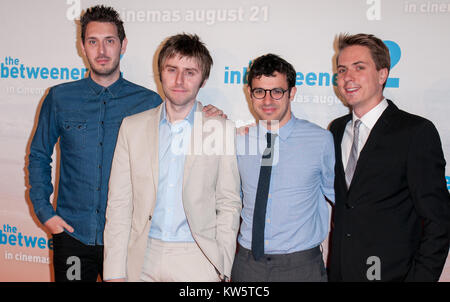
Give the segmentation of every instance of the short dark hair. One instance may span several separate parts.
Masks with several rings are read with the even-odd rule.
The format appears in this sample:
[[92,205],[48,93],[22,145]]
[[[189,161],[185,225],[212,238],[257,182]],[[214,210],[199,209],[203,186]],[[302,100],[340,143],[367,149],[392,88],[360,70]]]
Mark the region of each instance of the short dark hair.
[[124,28],[123,23],[118,12],[111,7],[106,7],[103,5],[98,5],[88,8],[86,11],[80,18],[81,28],[81,37],[83,44],[85,41],[85,35],[87,26],[89,23],[94,21],[99,22],[106,22],[115,24],[117,29],[119,39],[121,44],[126,36]]
[[170,37],[165,41],[161,50],[158,57],[158,68],[160,79],[163,66],[165,60],[172,57],[176,55],[183,57],[195,58],[197,59],[202,72],[202,82],[204,82],[209,76],[211,68],[213,61],[211,56],[208,50],[205,45],[200,39],[197,35],[193,34],[194,35],[182,33],[184,34],[178,34]]
[[293,66],[285,60],[278,56],[274,54],[270,54],[263,55],[253,60],[248,73],[248,84],[251,89],[252,85],[252,81],[254,78],[258,78],[263,75],[268,77],[272,76],[276,72],[286,75],[288,85],[288,89],[290,89],[296,85],[296,72]]
[[[336,62],[337,66],[339,57],[341,51],[347,47],[356,45],[363,46],[367,47],[375,64],[377,71],[378,71],[384,68],[387,68],[389,74],[391,62],[390,61],[390,54],[388,48],[382,40],[378,38],[371,34],[360,33],[353,35],[346,33],[344,34],[340,34],[337,41],[338,45],[338,53],[336,57]],[[386,83],[385,81],[383,88],[385,87]]]

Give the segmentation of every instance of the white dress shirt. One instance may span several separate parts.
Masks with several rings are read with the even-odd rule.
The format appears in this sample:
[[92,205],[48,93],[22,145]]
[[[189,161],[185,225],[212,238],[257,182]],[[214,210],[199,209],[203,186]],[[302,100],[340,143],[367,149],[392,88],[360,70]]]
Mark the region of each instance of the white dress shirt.
[[360,118],[359,119],[355,114],[353,110],[352,115],[352,120],[349,121],[346,126],[341,144],[343,166],[345,171],[348,161],[352,147],[353,137],[354,122],[358,119],[362,122],[359,127],[358,152],[358,157],[368,138],[372,129],[377,121],[384,111],[388,106],[386,99],[383,99],[380,103]]

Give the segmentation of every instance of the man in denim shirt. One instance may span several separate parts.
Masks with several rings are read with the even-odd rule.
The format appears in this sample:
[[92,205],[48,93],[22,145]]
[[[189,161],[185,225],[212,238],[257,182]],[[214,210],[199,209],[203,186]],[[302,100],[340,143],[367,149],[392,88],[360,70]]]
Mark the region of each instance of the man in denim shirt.
[[[103,236],[110,169],[118,132],[121,122],[124,117],[156,107],[161,103],[161,99],[157,93],[123,79],[120,72],[120,56],[125,53],[127,42],[122,22],[118,14],[112,7],[96,6],[88,9],[81,19],[81,48],[91,68],[89,77],[81,80],[52,87],[42,105],[37,128],[30,147],[29,166],[30,197],[37,217],[45,227],[53,236],[53,262],[56,281],[96,281],[103,265]],[[57,207],[55,211],[49,199],[53,191],[51,180],[51,167],[53,148],[60,139],[60,169]]]

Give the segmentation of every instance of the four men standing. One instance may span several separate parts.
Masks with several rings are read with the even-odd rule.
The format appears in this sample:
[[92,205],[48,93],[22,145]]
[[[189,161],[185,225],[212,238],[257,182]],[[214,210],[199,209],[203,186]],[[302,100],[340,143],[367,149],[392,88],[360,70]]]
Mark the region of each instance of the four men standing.
[[[450,197],[444,182],[445,162],[438,134],[431,122],[400,110],[382,95],[390,66],[388,50],[382,41],[371,35],[340,36],[337,60],[339,92],[352,110],[351,114],[333,121],[329,132],[292,114],[290,104],[296,93],[294,67],[280,57],[270,54],[255,59],[249,71],[248,92],[259,126],[249,128],[248,134],[235,138],[233,123],[222,118],[206,117],[203,105],[196,100],[199,89],[205,85],[213,61],[209,52],[197,36],[183,34],[170,37],[164,44],[158,58],[158,67],[165,98],[163,104],[157,94],[124,80],[120,74],[119,63],[127,45],[122,23],[113,9],[99,6],[88,9],[82,20],[82,49],[91,67],[90,76],[82,80],[53,87],[43,103],[36,132],[30,148],[30,196],[37,216],[54,236],[54,264],[56,281],[66,280],[67,256],[79,256],[82,262],[82,280],[95,281],[103,266],[105,280],[115,281],[215,281],[232,279],[236,281],[327,281],[320,245],[328,233],[329,216],[326,201],[336,201],[329,268],[329,281],[437,281],[448,254],[449,241]],[[60,137],[61,167],[57,208],[55,212],[48,200],[52,192],[50,163],[54,145]],[[368,268],[372,259],[379,261],[381,274],[371,277]],[[237,256],[234,260],[241,208],[240,190],[243,205]]]

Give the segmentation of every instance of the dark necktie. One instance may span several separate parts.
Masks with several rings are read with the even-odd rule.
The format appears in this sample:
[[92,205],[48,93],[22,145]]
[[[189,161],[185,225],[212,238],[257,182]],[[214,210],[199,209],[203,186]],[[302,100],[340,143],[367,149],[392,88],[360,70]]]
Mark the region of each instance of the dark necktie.
[[255,203],[253,216],[252,239],[252,251],[254,259],[257,260],[264,255],[264,235],[265,223],[266,209],[269,190],[271,173],[274,154],[274,150],[273,146],[275,143],[276,134],[267,133],[266,136],[267,142],[267,146],[263,154],[261,164]]

